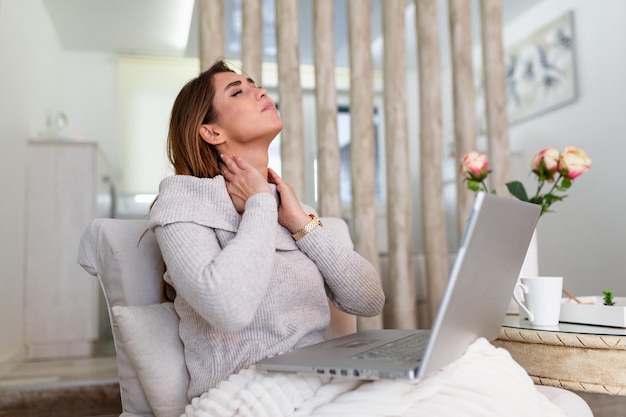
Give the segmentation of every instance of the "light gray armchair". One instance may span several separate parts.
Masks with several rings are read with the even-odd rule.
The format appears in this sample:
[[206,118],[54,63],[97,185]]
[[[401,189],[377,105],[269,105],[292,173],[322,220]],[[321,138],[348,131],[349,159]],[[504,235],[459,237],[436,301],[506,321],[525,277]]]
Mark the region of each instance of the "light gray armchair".
[[[188,402],[186,396],[189,379],[185,364],[182,343],[178,335],[178,318],[171,303],[161,301],[161,279],[165,269],[155,237],[152,233],[146,233],[146,222],[142,220],[95,219],[85,231],[79,247],[78,263],[90,274],[98,277],[105,295],[114,337],[122,403],[122,416],[180,416]],[[538,390],[563,409],[569,417],[592,417],[592,413],[582,398],[571,392],[562,389],[538,386]],[[353,332],[357,329],[355,317],[332,310],[329,338]],[[322,218],[324,227],[347,245],[352,245],[347,225],[343,220],[336,218]]]

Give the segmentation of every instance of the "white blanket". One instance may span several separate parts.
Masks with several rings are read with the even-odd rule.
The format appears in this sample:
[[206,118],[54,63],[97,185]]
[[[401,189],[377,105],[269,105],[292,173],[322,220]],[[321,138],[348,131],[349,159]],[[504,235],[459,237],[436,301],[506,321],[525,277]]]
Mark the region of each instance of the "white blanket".
[[377,417],[381,416],[510,417],[564,417],[563,411],[538,392],[526,372],[512,359],[507,351],[493,346],[486,339],[478,339],[468,350],[463,357],[441,370],[416,383],[388,380],[360,381],[312,376],[308,377],[289,374],[274,374],[257,372],[253,367],[233,375],[208,392],[196,398],[186,407],[184,417],[228,417],[235,416],[258,417],[306,416]]

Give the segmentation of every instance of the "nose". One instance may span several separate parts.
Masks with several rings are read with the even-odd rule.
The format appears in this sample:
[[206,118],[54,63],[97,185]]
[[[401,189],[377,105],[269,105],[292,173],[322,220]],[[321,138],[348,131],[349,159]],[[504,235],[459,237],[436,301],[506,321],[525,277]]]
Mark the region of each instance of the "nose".
[[267,90],[263,88],[258,88],[257,93],[257,99],[261,99],[267,96]]

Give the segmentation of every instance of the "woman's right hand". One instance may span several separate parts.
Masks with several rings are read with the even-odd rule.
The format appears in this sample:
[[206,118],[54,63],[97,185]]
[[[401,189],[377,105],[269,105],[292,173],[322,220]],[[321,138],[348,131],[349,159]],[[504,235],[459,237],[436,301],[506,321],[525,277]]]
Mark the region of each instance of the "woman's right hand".
[[220,155],[222,162],[221,167],[221,172],[225,179],[227,190],[235,207],[239,213],[243,213],[246,201],[253,195],[262,192],[273,193],[267,181],[260,172],[251,165],[244,159],[238,156],[234,155],[230,157],[224,154]]

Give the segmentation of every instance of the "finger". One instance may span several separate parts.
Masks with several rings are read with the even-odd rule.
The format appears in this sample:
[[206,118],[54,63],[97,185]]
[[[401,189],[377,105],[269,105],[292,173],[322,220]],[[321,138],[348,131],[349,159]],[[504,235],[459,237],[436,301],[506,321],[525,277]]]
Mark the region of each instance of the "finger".
[[227,177],[231,176],[231,172],[228,167],[225,163],[220,163],[219,166],[220,171],[223,177],[227,179]]
[[225,154],[220,154],[220,158],[221,158],[223,163],[227,166],[230,171],[234,173],[235,171],[239,169],[243,169],[241,165],[246,163],[244,159],[236,155],[228,156]]
[[270,183],[276,184],[276,180],[277,174],[270,168],[268,168],[268,179]]
[[268,168],[268,178],[272,183],[277,185],[282,182],[283,182],[282,179],[272,168]]
[[249,166],[248,162],[242,157],[241,157],[237,155],[232,155],[232,160],[237,167],[238,168],[242,170],[244,170],[248,168]]
[[235,165],[233,161],[230,157],[225,154],[220,154],[220,158],[224,167],[223,169],[230,169]]

